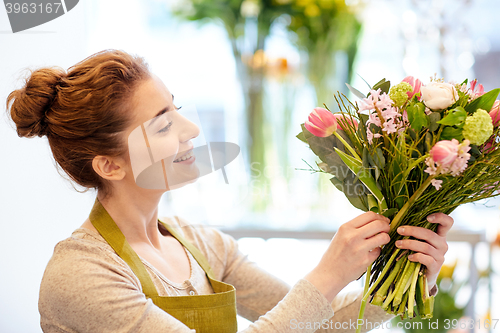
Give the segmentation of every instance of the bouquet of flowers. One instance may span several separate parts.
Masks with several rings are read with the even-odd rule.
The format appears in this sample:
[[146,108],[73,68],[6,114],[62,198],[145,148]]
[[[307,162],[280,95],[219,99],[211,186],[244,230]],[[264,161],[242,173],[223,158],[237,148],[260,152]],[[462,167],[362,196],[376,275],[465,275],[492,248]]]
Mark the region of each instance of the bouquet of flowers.
[[432,318],[434,299],[429,294],[425,273],[425,266],[408,260],[409,251],[396,248],[395,241],[404,238],[395,231],[401,225],[413,225],[435,230],[438,226],[425,220],[428,215],[438,212],[449,214],[459,205],[498,195],[500,176],[500,101],[496,100],[500,88],[485,93],[483,86],[475,81],[450,84],[434,77],[427,86],[414,77],[408,77],[391,88],[390,82],[384,79],[370,88],[367,95],[348,85],[351,92],[362,100],[354,103],[338,92],[335,96],[339,108],[338,112],[333,113],[327,108],[314,108],[297,137],[308,145],[321,161],[315,171],[332,174],[332,184],[345,194],[353,206],[365,211],[372,211],[391,218],[390,242],[384,246],[378,259],[367,269],[365,290],[360,311],[361,319],[367,302],[380,306],[390,313],[399,315],[403,318],[414,318],[416,305],[420,318]]

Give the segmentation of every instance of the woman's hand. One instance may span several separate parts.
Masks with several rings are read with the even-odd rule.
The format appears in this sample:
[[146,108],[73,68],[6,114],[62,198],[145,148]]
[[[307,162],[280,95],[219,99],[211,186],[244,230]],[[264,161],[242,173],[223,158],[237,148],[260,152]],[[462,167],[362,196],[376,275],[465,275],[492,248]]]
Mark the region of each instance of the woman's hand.
[[380,253],[380,246],[387,244],[390,240],[388,233],[390,229],[390,219],[372,212],[367,212],[340,226],[319,263],[305,278],[314,285],[331,302],[336,295],[350,282],[360,277],[369,265],[373,263]]
[[446,236],[453,224],[453,218],[443,213],[436,213],[428,216],[427,220],[432,223],[439,223],[436,233],[428,229],[412,226],[401,226],[396,230],[400,235],[407,236],[412,236],[418,240],[405,239],[396,242],[396,247],[416,252],[408,257],[409,261],[419,262],[427,267],[426,277],[428,281],[429,289],[432,289],[436,282],[438,274],[444,261],[444,256],[448,249],[446,240]]

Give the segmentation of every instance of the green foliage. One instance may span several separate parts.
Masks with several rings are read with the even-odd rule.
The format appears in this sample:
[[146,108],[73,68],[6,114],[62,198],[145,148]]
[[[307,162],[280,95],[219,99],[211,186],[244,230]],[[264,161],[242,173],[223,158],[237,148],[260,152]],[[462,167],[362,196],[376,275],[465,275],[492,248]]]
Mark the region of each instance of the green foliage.
[[491,109],[494,103],[500,92],[500,87],[499,89],[495,89],[488,92],[471,102],[470,104],[465,107],[465,110],[469,113],[467,114],[471,114],[475,113],[478,109],[488,110],[492,110]]
[[390,81],[388,81],[384,78],[375,84],[372,89],[375,90],[381,89],[382,92],[389,93],[391,84],[390,85]]
[[444,118],[436,123],[449,126],[453,126],[457,125],[457,126],[464,122],[467,116],[467,114],[466,110],[462,107],[455,107],[457,108],[451,110],[446,114]]
[[428,117],[425,113],[425,105],[422,103],[416,103],[408,106],[407,109],[408,119],[412,128],[418,131],[420,131],[422,127],[427,127],[429,122],[429,118]]

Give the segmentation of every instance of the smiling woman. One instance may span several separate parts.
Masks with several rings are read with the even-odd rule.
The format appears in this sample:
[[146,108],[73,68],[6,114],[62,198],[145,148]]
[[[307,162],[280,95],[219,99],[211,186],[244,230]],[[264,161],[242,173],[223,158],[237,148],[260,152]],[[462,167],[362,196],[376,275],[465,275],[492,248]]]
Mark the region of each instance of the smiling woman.
[[[159,78],[152,74],[143,60],[121,51],[110,50],[95,54],[65,71],[57,68],[43,68],[32,72],[23,87],[12,92],[7,99],[7,107],[21,137],[47,136],[56,162],[75,182],[85,188],[97,190],[97,198],[88,219],[68,238],[58,243],[41,282],[39,302],[42,329],[46,332],[186,332],[233,333],[237,331],[236,313],[254,322],[242,333],[297,332],[293,323],[327,323],[317,331],[330,332],[356,320],[362,292],[338,295],[347,284],[359,277],[380,253],[380,246],[388,242],[389,220],[370,211],[342,225],[317,266],[291,288],[253,263],[239,251],[237,242],[230,236],[210,227],[193,227],[177,217],[158,219],[158,203],[165,192],[192,182],[200,175],[192,141],[200,134],[198,126],[178,111],[171,93]],[[407,228],[405,235],[420,239],[403,244],[404,248],[418,252],[415,260],[434,264],[428,266],[429,281],[435,281],[446,247],[445,237],[453,221],[445,214],[438,214],[432,221],[439,224],[438,233],[426,233],[417,228]],[[365,313],[365,321],[378,322],[390,319],[381,308],[369,305]],[[302,332],[316,332],[317,325],[306,325]]]

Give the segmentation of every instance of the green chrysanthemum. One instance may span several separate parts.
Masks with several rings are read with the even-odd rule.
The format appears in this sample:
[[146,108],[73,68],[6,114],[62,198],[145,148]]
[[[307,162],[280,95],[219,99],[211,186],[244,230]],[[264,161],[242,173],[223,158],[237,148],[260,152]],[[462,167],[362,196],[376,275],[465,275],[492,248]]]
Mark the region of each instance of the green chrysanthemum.
[[481,145],[492,135],[493,131],[493,127],[492,120],[490,116],[486,110],[478,109],[472,116],[468,116],[465,121],[465,124],[463,128],[463,135],[465,139],[469,140],[471,144]]
[[409,83],[405,82],[400,82],[402,83],[397,84],[390,89],[389,96],[394,103],[396,107],[401,107],[407,102],[409,98],[407,93],[413,91],[412,87]]

